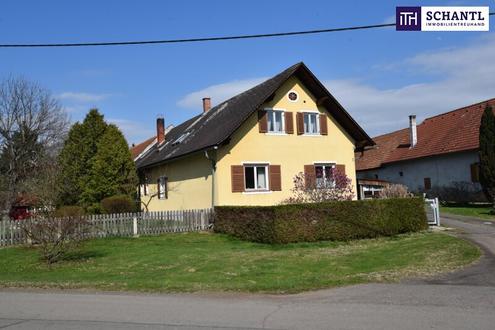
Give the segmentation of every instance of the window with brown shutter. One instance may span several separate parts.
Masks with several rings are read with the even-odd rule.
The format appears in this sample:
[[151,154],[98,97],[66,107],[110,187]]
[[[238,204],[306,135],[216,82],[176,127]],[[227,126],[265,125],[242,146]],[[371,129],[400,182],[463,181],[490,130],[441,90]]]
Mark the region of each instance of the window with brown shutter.
[[232,165],[231,168],[231,176],[232,192],[243,192],[244,190],[244,166],[240,165]]
[[285,132],[288,134],[293,134],[294,132],[293,121],[293,117],[292,112],[286,112],[284,113],[285,121]]
[[259,132],[262,133],[266,133],[268,130],[267,116],[267,112],[264,110],[258,110],[258,116]]
[[424,178],[424,189],[426,190],[430,190],[431,188],[431,180],[428,176],[427,178]]
[[273,191],[281,191],[281,166],[279,165],[270,165],[269,168],[269,182],[270,190]]
[[307,188],[305,189],[314,188],[315,186],[315,182],[316,178],[315,167],[312,163],[311,165],[304,165],[305,186]]
[[319,116],[320,132],[321,135],[328,135],[327,118],[328,117],[324,114],[320,114]]
[[337,164],[335,167],[336,173],[340,174],[341,175],[345,175],[346,173],[345,169],[345,165],[343,164]]
[[296,115],[296,116],[297,134],[300,135],[304,134],[304,114],[300,112],[299,111]]

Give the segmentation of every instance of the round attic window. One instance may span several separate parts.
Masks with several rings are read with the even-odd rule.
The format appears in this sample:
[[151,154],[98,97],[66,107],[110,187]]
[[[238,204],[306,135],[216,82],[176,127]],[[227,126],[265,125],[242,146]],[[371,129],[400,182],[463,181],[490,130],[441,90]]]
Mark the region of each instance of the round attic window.
[[298,100],[298,94],[294,91],[290,91],[287,96],[290,101],[295,102]]

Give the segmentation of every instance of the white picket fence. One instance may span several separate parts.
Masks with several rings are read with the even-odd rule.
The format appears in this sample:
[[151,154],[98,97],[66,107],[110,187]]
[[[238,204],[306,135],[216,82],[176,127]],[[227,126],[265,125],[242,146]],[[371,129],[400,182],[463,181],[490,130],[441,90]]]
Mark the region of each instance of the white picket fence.
[[[90,230],[84,235],[88,238],[119,237],[131,237],[151,235],[158,235],[167,233],[190,232],[208,230],[213,222],[213,209],[196,209],[194,210],[162,211],[154,212],[127,213],[113,214],[93,215],[85,216],[85,220],[90,223]],[[8,220],[4,220],[0,222],[0,246],[6,246],[27,244],[28,240],[22,228],[21,220],[14,221]]]

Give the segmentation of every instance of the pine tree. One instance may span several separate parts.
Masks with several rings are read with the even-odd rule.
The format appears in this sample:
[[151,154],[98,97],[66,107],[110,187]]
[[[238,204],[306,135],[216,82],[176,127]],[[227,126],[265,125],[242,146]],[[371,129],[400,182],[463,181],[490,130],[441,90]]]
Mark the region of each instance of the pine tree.
[[97,152],[92,161],[89,176],[89,180],[83,192],[82,197],[86,205],[98,203],[104,198],[117,195],[125,195],[133,197],[136,191],[137,180],[137,172],[127,143],[121,131],[114,125],[110,124],[101,138],[97,146]]
[[70,130],[59,157],[60,170],[59,181],[60,191],[59,204],[64,205],[74,205],[87,206],[82,197],[90,178],[90,170],[92,166],[93,159],[97,152],[97,146],[108,126],[105,122],[103,116],[99,113],[97,109],[91,109],[82,123],[75,123]]
[[481,123],[479,133],[479,147],[480,169],[480,182],[483,188],[483,190],[489,200],[493,202],[494,213],[495,211],[495,116],[491,107],[487,105],[481,119]]

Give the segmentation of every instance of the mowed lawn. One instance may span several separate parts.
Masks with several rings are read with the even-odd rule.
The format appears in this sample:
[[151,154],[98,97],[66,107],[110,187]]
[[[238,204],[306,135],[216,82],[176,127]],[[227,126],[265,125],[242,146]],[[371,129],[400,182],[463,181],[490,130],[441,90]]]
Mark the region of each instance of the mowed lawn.
[[485,220],[490,220],[495,221],[495,215],[491,214],[490,212],[492,208],[488,205],[484,204],[479,205],[475,204],[470,205],[466,204],[459,205],[455,205],[441,206],[440,211],[442,213],[453,214],[457,215],[474,217],[479,218]]
[[6,248],[0,250],[0,286],[32,287],[87,288],[107,290],[153,291],[164,292],[227,291],[286,293],[373,281],[395,281],[404,277],[426,276],[454,269],[473,262],[480,256],[479,249],[465,241],[445,234],[428,232],[404,235],[398,237],[363,240],[350,242],[332,242],[304,243],[272,246],[241,241],[222,235],[207,233],[172,234],[152,237],[100,239],[86,242],[81,252],[49,268],[39,260],[37,252],[31,248]]

